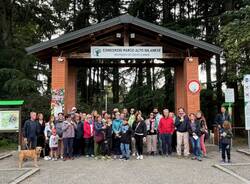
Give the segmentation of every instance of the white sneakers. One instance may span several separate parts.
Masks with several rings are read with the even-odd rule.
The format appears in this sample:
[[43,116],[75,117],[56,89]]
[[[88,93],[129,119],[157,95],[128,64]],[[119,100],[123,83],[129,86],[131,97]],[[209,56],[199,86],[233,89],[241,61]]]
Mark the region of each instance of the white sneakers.
[[139,160],[143,160],[143,155],[138,155],[136,159]]
[[45,155],[44,160],[49,161],[47,160],[51,160],[51,157],[47,156],[46,157]]

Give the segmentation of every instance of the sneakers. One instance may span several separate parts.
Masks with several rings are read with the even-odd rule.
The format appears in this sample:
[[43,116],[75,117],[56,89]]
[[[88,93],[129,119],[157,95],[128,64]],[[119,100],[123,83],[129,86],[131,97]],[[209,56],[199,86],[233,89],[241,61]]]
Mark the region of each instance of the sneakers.
[[49,161],[47,160],[51,160],[51,157],[47,156],[46,157],[45,155],[44,160]]
[[143,160],[143,155],[138,155],[136,159],[139,160]]
[[91,156],[87,155],[84,157],[88,158]]
[[202,161],[201,157],[198,157],[197,159],[198,161]]
[[136,155],[135,151],[132,155],[132,156],[136,156]]
[[198,158],[195,156],[190,159],[195,160]]

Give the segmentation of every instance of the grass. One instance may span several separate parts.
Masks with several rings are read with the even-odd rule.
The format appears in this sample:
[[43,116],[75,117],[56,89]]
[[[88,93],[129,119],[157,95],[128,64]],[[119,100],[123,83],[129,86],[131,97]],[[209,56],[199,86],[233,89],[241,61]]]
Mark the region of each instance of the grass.
[[17,143],[12,141],[8,139],[1,139],[0,142],[0,153],[3,152],[14,150],[16,150],[18,145]]

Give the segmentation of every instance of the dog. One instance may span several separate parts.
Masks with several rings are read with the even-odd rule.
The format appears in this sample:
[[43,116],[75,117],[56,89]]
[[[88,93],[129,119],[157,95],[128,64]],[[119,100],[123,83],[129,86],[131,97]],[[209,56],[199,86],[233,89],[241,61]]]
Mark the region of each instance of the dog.
[[37,162],[39,157],[40,157],[40,154],[42,150],[42,147],[36,147],[35,149],[29,150],[21,150],[19,153],[19,168],[22,168],[22,166],[24,159],[31,158],[34,162],[34,166],[37,167],[38,167],[38,166]]

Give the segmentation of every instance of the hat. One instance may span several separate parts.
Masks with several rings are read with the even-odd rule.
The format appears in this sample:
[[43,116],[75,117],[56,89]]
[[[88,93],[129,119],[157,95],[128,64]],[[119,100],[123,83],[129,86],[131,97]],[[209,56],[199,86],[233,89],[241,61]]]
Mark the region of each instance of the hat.
[[71,107],[73,108],[70,110],[74,111],[78,109],[76,107]]

